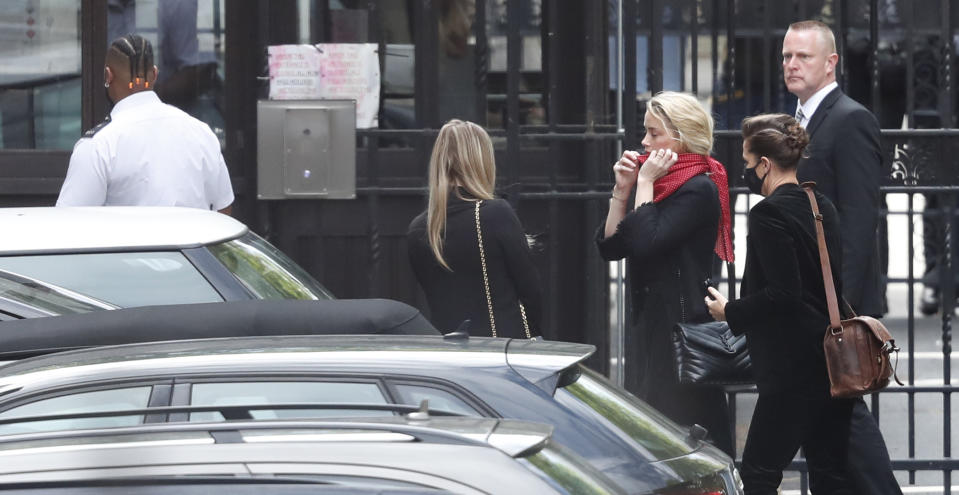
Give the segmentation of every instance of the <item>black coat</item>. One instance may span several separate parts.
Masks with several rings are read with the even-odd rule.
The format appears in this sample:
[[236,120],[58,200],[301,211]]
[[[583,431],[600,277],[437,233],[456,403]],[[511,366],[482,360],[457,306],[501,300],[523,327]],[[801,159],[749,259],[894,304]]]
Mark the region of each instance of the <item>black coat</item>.
[[727,452],[732,451],[727,422],[728,414],[724,393],[721,389],[681,386],[678,382],[671,344],[671,329],[677,321],[706,321],[710,319],[704,300],[706,280],[710,277],[720,218],[720,205],[717,187],[705,174],[690,179],[676,191],[659,202],[646,204],[627,214],[618,226],[614,235],[604,239],[604,226],[600,226],[597,236],[597,243],[601,257],[608,261],[627,258],[631,310],[629,327],[625,337],[625,387],[677,422],[686,424],[697,423],[708,428],[717,444]]
[[[793,391],[828,397],[828,380],[823,351],[823,338],[829,321],[815,223],[807,195],[798,184],[784,184],[750,210],[748,221],[747,251],[740,299],[729,301],[725,308],[726,318],[733,333],[746,334],[759,393],[769,393]],[[837,210],[823,194],[816,191],[838,299],[843,287],[839,278],[842,258]]]
[[819,190],[832,201],[838,211],[840,224],[843,232],[843,256],[842,275],[845,297],[858,313],[876,316],[883,314],[883,302],[877,233],[880,204],[879,184],[882,171],[879,124],[871,112],[836,88],[828,94],[813,114],[807,126],[811,141],[806,151],[807,158],[800,161],[798,172],[800,182],[815,181]]
[[[443,250],[444,258],[452,271],[444,269],[436,259],[428,241],[426,212],[421,213],[410,224],[407,238],[409,258],[415,275],[427,298],[432,323],[442,332],[455,331],[465,319],[471,320],[469,331],[471,335],[490,336],[489,313],[484,285],[474,214],[474,202],[460,199],[451,194],[447,210],[447,220]],[[490,290],[498,337],[526,338],[518,301],[524,304],[532,335],[539,335],[542,307],[541,287],[522,226],[508,202],[502,199],[484,200],[480,209],[481,224]]]

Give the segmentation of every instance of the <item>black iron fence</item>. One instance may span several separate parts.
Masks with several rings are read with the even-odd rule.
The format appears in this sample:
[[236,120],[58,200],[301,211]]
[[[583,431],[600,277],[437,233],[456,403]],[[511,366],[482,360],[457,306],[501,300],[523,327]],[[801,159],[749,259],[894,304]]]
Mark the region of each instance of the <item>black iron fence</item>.
[[[497,147],[499,193],[511,200],[526,228],[540,240],[536,260],[545,288],[548,337],[596,344],[599,351],[589,364],[615,376],[620,363],[617,348],[620,332],[611,301],[611,267],[600,260],[593,243],[594,230],[603,222],[612,181],[611,166],[623,148],[638,148],[645,100],[659,89],[690,91],[711,108],[718,125],[715,154],[728,168],[735,192],[741,165],[738,125],[743,116],[768,111],[794,111],[795,99],[784,89],[779,52],[788,23],[812,17],[827,22],[837,34],[842,89],[874,111],[883,126],[884,193],[899,203],[887,213],[890,239],[906,238],[905,259],[890,260],[906,267],[889,278],[890,304],[901,312],[889,324],[904,348],[902,372],[908,385],[874,395],[870,401],[886,436],[903,482],[937,486],[948,493],[956,463],[952,456],[952,322],[956,294],[953,251],[959,196],[959,132],[955,128],[957,100],[953,80],[959,7],[951,0],[614,0],[579,2],[560,0],[476,0],[469,43],[469,88],[454,87],[470,98],[461,108],[489,129]],[[426,308],[407,261],[405,239],[408,222],[425,207],[426,163],[438,128],[449,115],[443,96],[451,86],[440,51],[440,2],[430,0],[406,1],[415,54],[414,95],[382,95],[381,128],[357,132],[357,201],[256,201],[255,102],[262,85],[256,57],[269,44],[296,42],[290,31],[299,2],[230,0],[225,3],[226,37],[227,159],[239,191],[237,209],[240,218],[268,237],[342,297],[391,297]],[[0,198],[4,205],[52,204],[65,170],[68,153],[0,152]],[[84,88],[98,88],[105,39],[106,1],[84,0]],[[917,261],[929,257],[915,236],[941,226],[931,237],[943,308],[934,318],[915,314],[926,268]],[[368,26],[351,26],[370,35],[361,41],[381,43],[381,67],[389,55],[389,37],[377,28],[396,0],[342,0],[347,9],[366,10]],[[313,42],[340,42],[330,1],[314,0]],[[402,126],[386,117],[388,103],[412,98],[412,118]],[[84,91],[86,122],[93,124],[101,109],[90,102],[100,91]],[[741,414],[749,408],[749,392],[735,391],[734,403]],[[940,370],[916,362],[935,356],[942,360]]]
[[[638,148],[645,100],[660,89],[691,91],[710,107],[717,120],[716,157],[728,167],[734,190],[742,198],[746,190],[736,187],[741,168],[738,122],[747,115],[771,111],[793,112],[796,100],[783,86],[779,52],[788,23],[809,18],[824,20],[836,31],[840,62],[840,83],[843,90],[873,110],[883,124],[884,195],[906,205],[883,212],[890,224],[888,238],[907,241],[890,262],[897,268],[888,279],[890,303],[896,315],[887,320],[903,348],[903,387],[895,386],[871,398],[872,412],[880,421],[902,483],[936,487],[949,494],[956,462],[952,457],[951,331],[956,290],[953,272],[953,218],[959,209],[959,130],[955,130],[955,88],[952,82],[958,9],[947,0],[612,0],[604,2],[512,1],[476,1],[473,92],[476,119],[487,124],[496,144],[500,193],[512,202],[527,229],[540,239],[536,260],[545,287],[548,337],[596,344],[600,350],[589,364],[616,377],[621,363],[618,353],[622,331],[611,300],[610,266],[600,261],[591,238],[603,221],[612,180],[610,166],[623,148]],[[260,206],[261,227],[278,243],[343,297],[388,296],[426,307],[405,260],[406,223],[425,206],[425,170],[430,147],[444,111],[421,96],[416,102],[416,128],[359,131],[358,200],[351,204],[289,203]],[[418,29],[416,86],[419,95],[443,90],[435,54],[436,30]],[[916,303],[928,275],[919,260],[932,255],[943,282],[939,290],[943,308],[934,318],[916,315]],[[530,32],[539,32],[541,70],[531,78],[523,60]],[[506,63],[501,73],[490,69],[496,37],[505,39]],[[752,391],[733,390],[733,408],[748,419]],[[430,1],[412,2],[428,22],[436,21]],[[799,472],[796,489],[808,490],[802,460],[791,466]],[[916,364],[934,354],[941,356],[941,370]],[[532,108],[543,110],[541,122],[534,123]],[[736,433],[741,443],[745,435],[742,418]],[[925,243],[916,238],[920,230],[932,237]],[[747,205],[739,202],[740,224]]]

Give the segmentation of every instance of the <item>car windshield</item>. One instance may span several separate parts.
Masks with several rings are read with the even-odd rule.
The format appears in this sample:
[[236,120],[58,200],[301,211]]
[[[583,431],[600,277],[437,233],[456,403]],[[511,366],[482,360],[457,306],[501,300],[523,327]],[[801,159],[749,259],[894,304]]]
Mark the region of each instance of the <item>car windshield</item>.
[[57,315],[79,313],[105,309],[115,309],[115,307],[71,291],[12,273],[0,270],[0,301],[12,302],[14,306],[21,305],[45,315]]
[[120,307],[216,302],[223,301],[222,297],[198,270],[182,253],[174,251],[153,251],[149,252],[79,253],[0,257],[0,270],[8,271],[74,291]]
[[611,426],[610,430],[619,432],[639,449],[647,451],[653,458],[660,460],[670,459],[690,453],[692,450],[686,439],[689,433],[650,406],[623,390],[610,384],[605,377],[583,366],[577,366],[564,373],[563,380],[569,384],[557,389],[555,396],[557,401],[595,421]]
[[328,290],[283,253],[255,234],[249,233],[240,238],[209,246],[210,252],[249,290],[259,299],[301,299],[310,300],[335,298]]

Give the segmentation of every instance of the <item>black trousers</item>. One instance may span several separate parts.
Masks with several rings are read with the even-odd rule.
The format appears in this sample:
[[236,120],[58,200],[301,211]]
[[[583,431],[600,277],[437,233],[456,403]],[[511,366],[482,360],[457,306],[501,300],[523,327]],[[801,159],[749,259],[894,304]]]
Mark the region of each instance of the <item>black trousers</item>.
[[903,495],[894,475],[886,445],[875,420],[869,411],[863,399],[859,398],[854,400],[850,424],[848,454],[849,473],[859,493],[878,495]]
[[775,495],[782,480],[783,472],[802,446],[804,450],[810,475],[810,488],[815,495],[834,494],[853,494],[857,492],[846,472],[847,451],[850,419],[855,401],[847,399],[832,399],[825,397],[808,397],[790,393],[760,394],[752,418],[742,458],[742,476],[746,495]]

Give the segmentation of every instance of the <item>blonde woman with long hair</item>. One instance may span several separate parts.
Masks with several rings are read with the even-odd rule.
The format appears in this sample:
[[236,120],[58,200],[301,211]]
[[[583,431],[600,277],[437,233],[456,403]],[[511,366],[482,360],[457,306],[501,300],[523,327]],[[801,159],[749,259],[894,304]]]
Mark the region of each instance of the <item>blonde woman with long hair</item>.
[[483,128],[471,122],[452,119],[442,127],[433,148],[429,164],[429,200],[427,208],[410,223],[408,234],[408,253],[414,273],[427,298],[431,320],[439,330],[446,332],[459,329],[465,320],[471,320],[467,328],[471,335],[523,338],[540,334],[541,290],[523,228],[509,203],[494,196],[496,170],[492,142]]
[[658,93],[648,102],[644,120],[643,151],[627,150],[612,167],[615,179],[606,220],[598,229],[596,241],[600,255],[606,260],[627,259],[631,306],[629,327],[625,341],[625,387],[680,424],[699,424],[707,428],[712,442],[732,456],[733,449],[725,391],[716,387],[694,386],[678,383],[670,335],[674,323],[709,321],[709,314],[701,294],[711,276],[714,257],[732,262],[733,251],[730,235],[730,211],[725,167],[710,156],[713,142],[713,119],[693,95],[669,91]]

